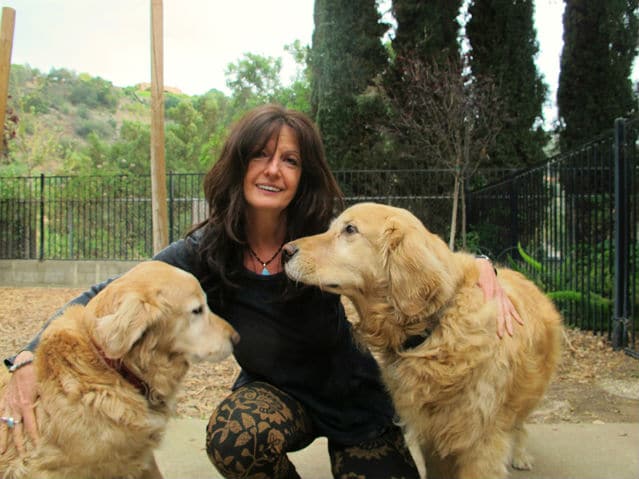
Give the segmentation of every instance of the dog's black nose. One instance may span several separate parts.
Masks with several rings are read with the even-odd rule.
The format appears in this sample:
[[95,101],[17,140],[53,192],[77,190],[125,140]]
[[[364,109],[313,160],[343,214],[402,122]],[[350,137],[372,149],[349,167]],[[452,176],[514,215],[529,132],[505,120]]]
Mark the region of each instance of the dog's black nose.
[[291,243],[287,243],[287,244],[283,246],[282,254],[283,262],[285,263],[289,260],[297,253],[298,249],[295,245]]

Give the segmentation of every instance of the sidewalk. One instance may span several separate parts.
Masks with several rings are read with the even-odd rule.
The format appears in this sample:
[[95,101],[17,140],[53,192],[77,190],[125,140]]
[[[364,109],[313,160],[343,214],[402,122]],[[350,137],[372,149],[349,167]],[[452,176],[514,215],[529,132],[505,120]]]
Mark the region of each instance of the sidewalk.
[[[535,458],[533,471],[511,471],[510,478],[515,479],[639,479],[639,424],[631,423],[613,424],[533,424],[528,426],[529,436],[529,450]],[[156,454],[157,461],[165,479],[187,479],[222,478],[209,462],[204,449],[204,442],[206,421],[194,419],[178,419],[171,422],[162,446]],[[332,479],[325,439],[320,438],[305,449],[290,455],[302,479]]]

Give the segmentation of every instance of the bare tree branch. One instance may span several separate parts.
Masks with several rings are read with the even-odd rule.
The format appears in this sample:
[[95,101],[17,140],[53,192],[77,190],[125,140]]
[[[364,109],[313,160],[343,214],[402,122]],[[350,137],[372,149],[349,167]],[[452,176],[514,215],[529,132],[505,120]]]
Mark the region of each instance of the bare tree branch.
[[413,55],[396,59],[401,71],[401,84],[397,89],[378,86],[388,102],[391,112],[390,121],[383,127],[403,143],[412,147],[414,156],[423,154],[423,158],[415,158],[415,162],[430,166],[450,169],[454,175],[450,239],[449,244],[453,249],[457,227],[457,214],[460,195],[462,202],[462,233],[465,246],[465,198],[463,194],[464,185],[487,158],[487,152],[494,142],[504,123],[501,104],[494,83],[491,79],[474,77],[467,73],[467,59],[463,58],[458,62],[449,59],[441,63],[429,62]]

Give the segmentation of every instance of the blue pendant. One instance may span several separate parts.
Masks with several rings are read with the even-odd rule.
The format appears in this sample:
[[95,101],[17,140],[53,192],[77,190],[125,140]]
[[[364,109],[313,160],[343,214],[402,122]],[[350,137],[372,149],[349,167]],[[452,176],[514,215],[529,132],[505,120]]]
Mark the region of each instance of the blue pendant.
[[270,274],[266,267],[265,266],[261,272],[261,275],[270,275]]

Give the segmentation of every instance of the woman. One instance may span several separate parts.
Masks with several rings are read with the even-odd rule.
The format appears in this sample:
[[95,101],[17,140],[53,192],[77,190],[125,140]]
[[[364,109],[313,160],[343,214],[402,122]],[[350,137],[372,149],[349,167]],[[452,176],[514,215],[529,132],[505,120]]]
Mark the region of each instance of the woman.
[[[328,167],[317,128],[305,115],[270,104],[250,111],[233,127],[219,159],[206,176],[204,187],[211,215],[182,239],[154,257],[184,269],[199,278],[212,310],[229,321],[242,336],[234,354],[242,370],[230,395],[217,406],[206,429],[206,447],[210,460],[224,477],[299,478],[286,453],[301,449],[320,436],[326,436],[334,477],[418,477],[417,469],[409,453],[400,429],[393,424],[393,409],[372,357],[360,351],[352,341],[349,325],[338,297],[313,288],[293,284],[284,276],[280,256],[284,242],[325,230],[334,214],[343,207],[341,191]],[[35,397],[35,378],[29,360],[37,344],[37,337],[12,363],[26,365],[15,371],[0,409],[5,417],[21,417],[30,436],[38,434],[30,407]],[[480,260],[487,295],[505,297],[497,284],[489,261]],[[107,283],[93,288],[72,302],[86,303]],[[14,440],[21,440],[22,422],[14,426]],[[511,311],[509,303],[503,312]]]

